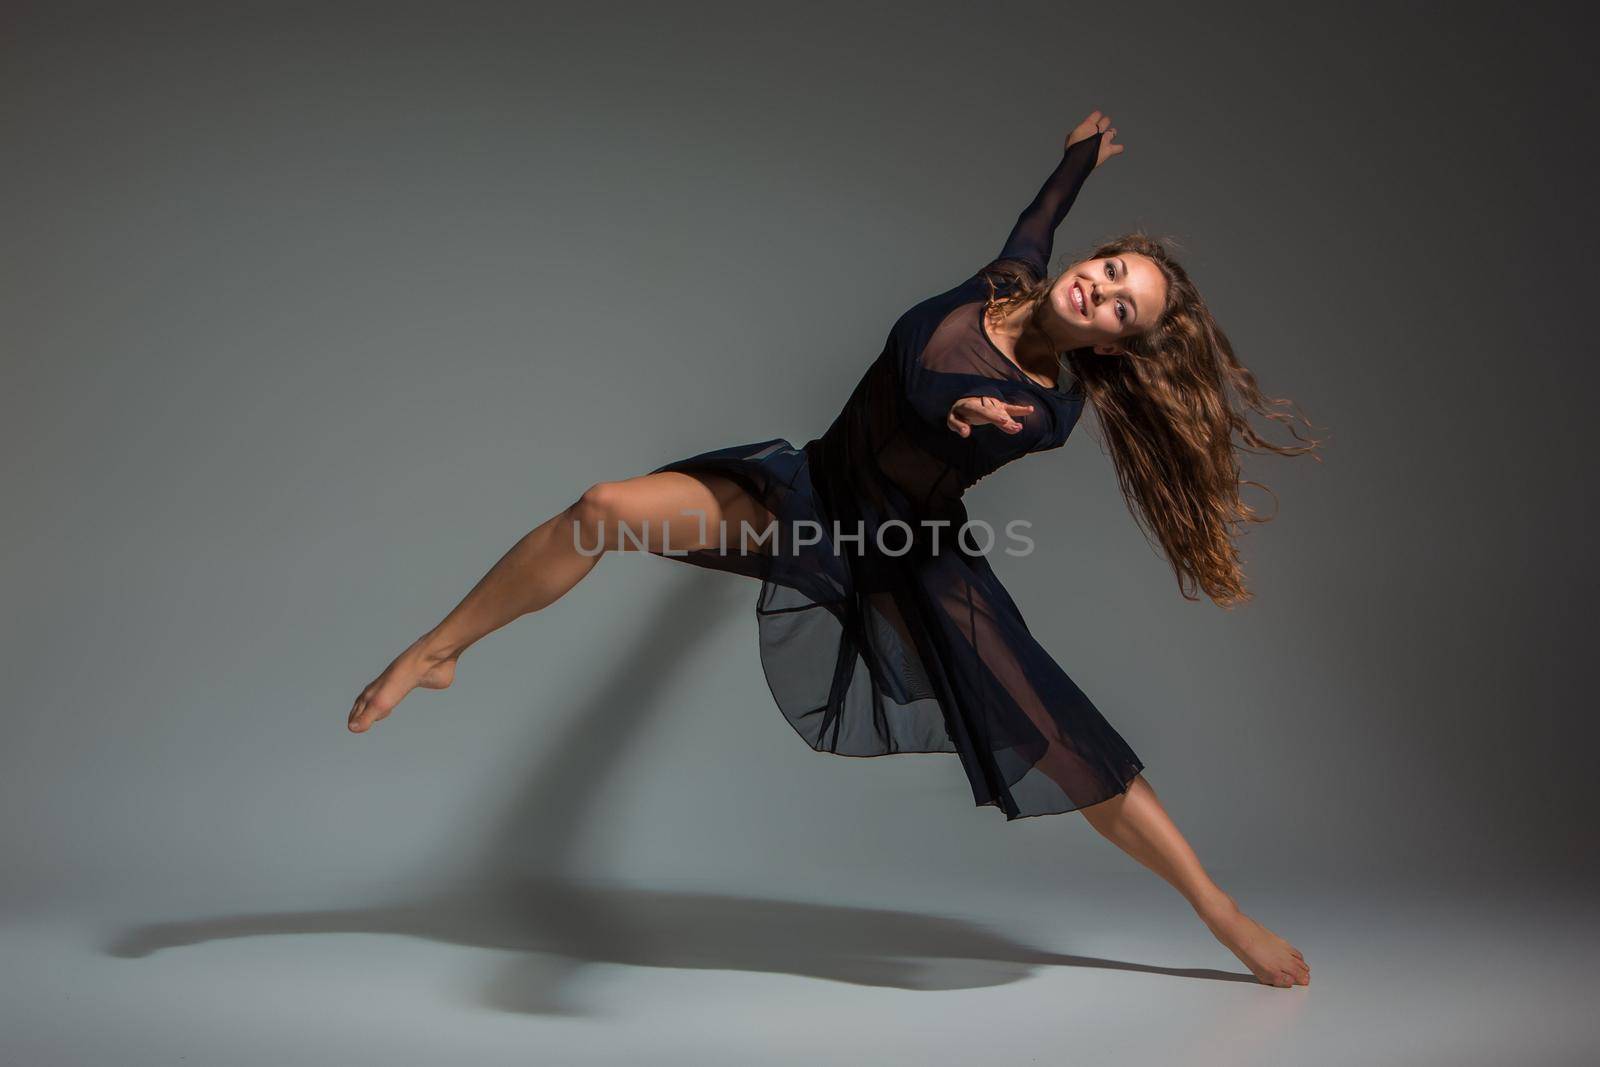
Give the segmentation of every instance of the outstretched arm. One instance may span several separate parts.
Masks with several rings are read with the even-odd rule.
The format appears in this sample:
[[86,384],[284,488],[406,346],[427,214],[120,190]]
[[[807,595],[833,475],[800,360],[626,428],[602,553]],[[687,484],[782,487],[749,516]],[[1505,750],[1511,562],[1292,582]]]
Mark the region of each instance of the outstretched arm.
[[997,258],[1019,259],[1032,264],[1041,276],[1048,272],[1055,231],[1073,203],[1082,184],[1092,170],[1107,159],[1123,151],[1123,146],[1112,143],[1116,131],[1108,117],[1096,110],[1070,132],[1066,141],[1062,158],[1032,201],[1020,214]]

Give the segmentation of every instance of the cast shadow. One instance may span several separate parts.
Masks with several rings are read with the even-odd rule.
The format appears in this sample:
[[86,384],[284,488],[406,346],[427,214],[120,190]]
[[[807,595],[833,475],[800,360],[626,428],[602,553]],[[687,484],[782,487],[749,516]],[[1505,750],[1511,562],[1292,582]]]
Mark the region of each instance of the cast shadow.
[[539,723],[536,751],[541,760],[465,878],[453,888],[398,901],[352,908],[230,915],[140,925],[119,933],[104,949],[110,955],[133,959],[166,949],[230,938],[294,934],[388,934],[513,953],[487,981],[478,999],[486,1006],[518,1013],[581,1015],[590,1011],[572,991],[584,966],[601,963],[789,974],[871,986],[923,990],[980,988],[1019,981],[1043,966],[1076,966],[1255,984],[1254,976],[1211,969],[1172,968],[1044,951],[962,918],[716,894],[643,889],[575,879],[570,860],[609,781],[625,771],[628,749],[660,704],[648,694],[667,691],[700,642],[735,605],[745,607],[755,585],[689,574],[682,588],[663,600],[603,682],[552,738],[548,717]]

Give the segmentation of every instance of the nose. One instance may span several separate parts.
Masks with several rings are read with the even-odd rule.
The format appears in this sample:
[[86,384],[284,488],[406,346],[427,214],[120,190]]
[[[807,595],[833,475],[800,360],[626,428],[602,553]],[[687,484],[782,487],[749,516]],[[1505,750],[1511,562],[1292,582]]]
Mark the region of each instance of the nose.
[[1097,306],[1126,292],[1124,287],[1119,280],[1118,284],[1103,287],[1100,281],[1092,282],[1091,293],[1091,300]]

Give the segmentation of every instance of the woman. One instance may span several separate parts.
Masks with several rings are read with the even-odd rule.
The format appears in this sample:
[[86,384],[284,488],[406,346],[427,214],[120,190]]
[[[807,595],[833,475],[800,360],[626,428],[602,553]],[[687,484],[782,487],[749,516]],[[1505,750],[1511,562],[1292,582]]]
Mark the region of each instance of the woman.
[[1055,231],[1090,171],[1122,150],[1109,119],[1095,111],[1068,136],[1062,160],[1010,232],[998,257],[962,283],[907,310],[827,433],[798,450],[783,439],[699,454],[632,479],[598,484],[514,545],[454,609],[361,692],[349,714],[348,729],[365,733],[412,689],[448,687],[461,652],[483,636],[558,599],[592,569],[603,552],[634,547],[763,580],[757,607],[763,668],[779,709],[813,749],[847,755],[948,751],[959,756],[978,804],[997,806],[1008,819],[1080,810],[1095,829],[1178,889],[1216,936],[1266,985],[1308,984],[1309,968],[1298,950],[1251,919],[1209,877],[1143,777],[1138,757],[1033,637],[989,565],[960,499],[965,488],[1016,457],[1064,445],[1086,402],[1096,410],[1125,495],[1143,526],[1161,544],[1187,598],[1202,592],[1224,606],[1246,598],[1233,535],[1256,515],[1241,501],[1237,449],[1306,452],[1313,443],[1278,447],[1257,436],[1244,419],[1248,409],[1287,423],[1239,364],[1186,274],[1159,242],[1136,235],[1111,242],[1052,278],[1046,276]]

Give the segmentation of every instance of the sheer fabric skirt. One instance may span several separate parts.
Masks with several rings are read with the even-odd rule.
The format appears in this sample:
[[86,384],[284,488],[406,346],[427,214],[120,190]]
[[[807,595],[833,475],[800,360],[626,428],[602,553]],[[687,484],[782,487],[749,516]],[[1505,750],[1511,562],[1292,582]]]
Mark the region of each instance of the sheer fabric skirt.
[[759,551],[741,552],[730,533],[729,546],[669,556],[699,566],[761,579],[756,609],[762,667],[775,703],[796,732],[815,750],[862,758],[901,753],[955,753],[960,759],[977,805],[995,805],[1009,819],[1073,811],[1123,793],[1144,764],[1066,673],[1031,635],[1020,612],[984,557],[945,543],[939,552],[887,557],[852,543],[834,544],[833,513],[813,483],[810,454],[781,438],[699,454],[663,465],[656,471],[707,472],[727,476],[761,501],[777,519],[774,538]]

